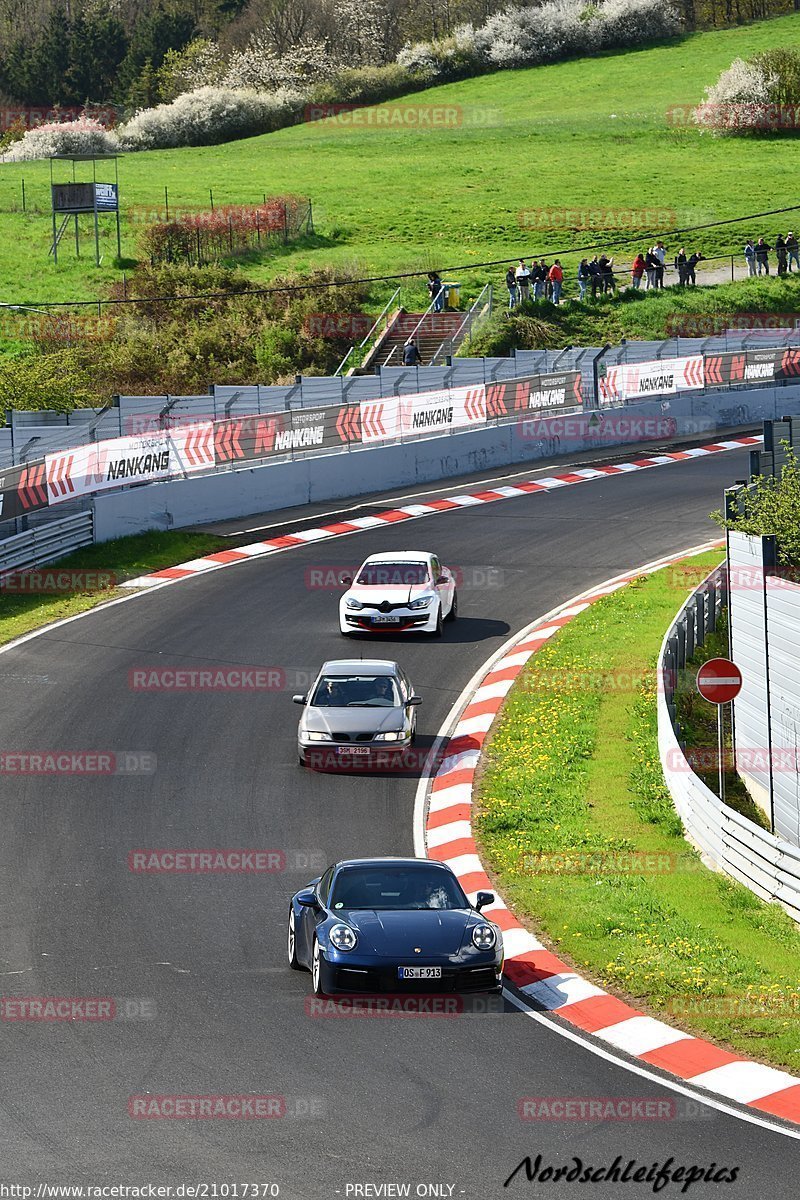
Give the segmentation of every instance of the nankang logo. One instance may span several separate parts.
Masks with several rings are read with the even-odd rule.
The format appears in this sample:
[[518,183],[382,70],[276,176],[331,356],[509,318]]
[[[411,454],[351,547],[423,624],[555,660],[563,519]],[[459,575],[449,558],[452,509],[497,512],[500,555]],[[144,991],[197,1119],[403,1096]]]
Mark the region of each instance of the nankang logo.
[[109,463],[106,476],[106,480],[114,480],[155,473],[169,470],[169,449],[156,453],[149,453],[134,457],[128,457]]

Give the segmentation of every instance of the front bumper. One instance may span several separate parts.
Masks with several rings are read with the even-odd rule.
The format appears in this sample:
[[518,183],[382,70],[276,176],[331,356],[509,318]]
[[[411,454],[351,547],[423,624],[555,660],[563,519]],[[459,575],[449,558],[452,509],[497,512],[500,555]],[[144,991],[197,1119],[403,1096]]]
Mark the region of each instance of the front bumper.
[[[340,615],[341,632],[365,632],[377,634],[388,634],[408,631],[427,632],[436,629],[436,613],[434,607],[423,610],[415,611],[403,610],[385,614],[370,609],[358,610],[343,609]],[[384,615],[398,618],[388,622],[376,620]]]
[[317,742],[307,743],[298,741],[298,756],[306,765],[319,769],[344,769],[349,770],[391,768],[396,766],[398,760],[411,746],[411,737],[399,742],[379,742],[357,743]]
[[331,962],[323,953],[321,963],[321,981],[324,992],[331,995],[357,993],[421,994],[486,992],[498,993],[502,986],[502,954],[498,953],[493,959],[468,964],[430,963],[417,965],[441,965],[443,975],[438,980],[402,980],[398,978],[398,966],[409,965],[407,961],[368,960],[362,957],[361,961],[345,960],[345,954],[338,953],[336,962]]

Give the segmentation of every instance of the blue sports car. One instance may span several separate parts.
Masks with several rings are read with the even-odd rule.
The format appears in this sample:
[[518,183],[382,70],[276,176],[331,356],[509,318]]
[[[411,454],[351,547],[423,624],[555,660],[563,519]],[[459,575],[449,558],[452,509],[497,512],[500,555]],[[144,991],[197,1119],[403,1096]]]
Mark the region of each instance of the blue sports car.
[[311,970],[313,991],[319,995],[359,992],[500,992],[503,961],[502,935],[500,929],[480,915],[480,909],[494,901],[492,892],[480,892],[473,907],[451,869],[443,863],[415,858],[380,858],[337,862],[323,876],[292,896],[288,919],[288,957],[291,968]]

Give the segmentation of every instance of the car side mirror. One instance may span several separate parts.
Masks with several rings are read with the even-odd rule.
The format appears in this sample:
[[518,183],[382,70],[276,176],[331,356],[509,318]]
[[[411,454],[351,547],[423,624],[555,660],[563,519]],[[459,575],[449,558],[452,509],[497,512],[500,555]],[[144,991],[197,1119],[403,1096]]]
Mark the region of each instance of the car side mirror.
[[477,893],[475,908],[478,912],[483,908],[488,906],[494,902],[495,898],[494,893],[486,891],[481,891]]
[[407,706],[415,706],[419,705],[423,702],[421,697],[416,695],[412,695],[407,701]]
[[352,584],[353,580],[351,576],[346,575],[342,575],[340,579],[341,584],[348,586]]
[[306,700],[306,696],[302,694],[296,694],[292,696],[292,702],[296,704],[305,704]]
[[313,888],[308,888],[299,892],[296,897],[297,903],[302,907],[307,907],[312,908],[316,907],[318,903],[316,893]]
[[436,582],[437,585],[441,585],[445,584],[449,581],[446,576],[442,574],[437,577]]

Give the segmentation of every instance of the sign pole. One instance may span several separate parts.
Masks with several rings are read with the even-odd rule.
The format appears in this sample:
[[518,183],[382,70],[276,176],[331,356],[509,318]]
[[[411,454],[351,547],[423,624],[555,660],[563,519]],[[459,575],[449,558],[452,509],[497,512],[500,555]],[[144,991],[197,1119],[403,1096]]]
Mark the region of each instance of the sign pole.
[[725,788],[724,783],[724,704],[717,704],[718,759],[719,777],[719,794],[721,802],[724,803]]

